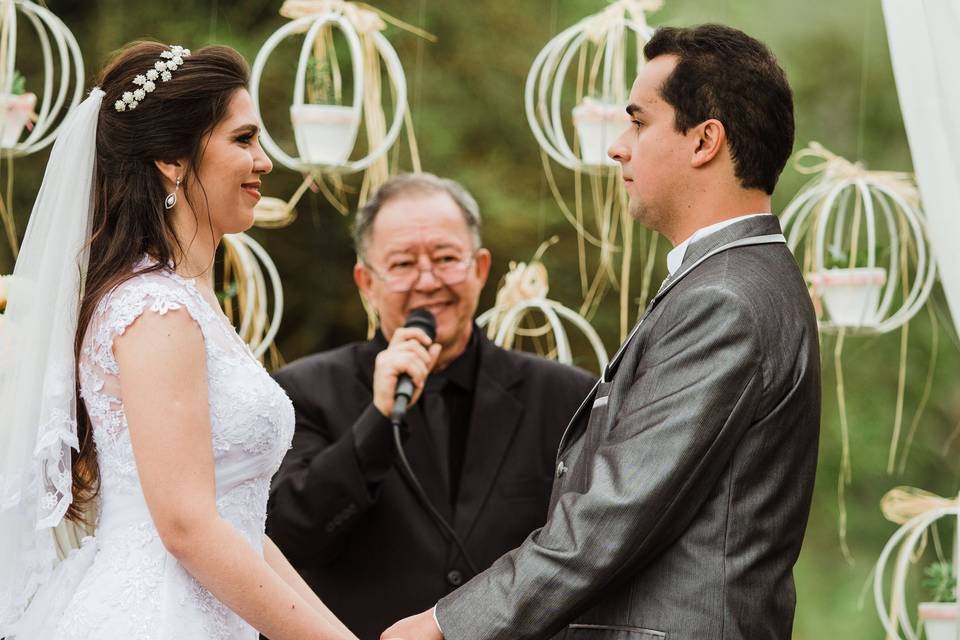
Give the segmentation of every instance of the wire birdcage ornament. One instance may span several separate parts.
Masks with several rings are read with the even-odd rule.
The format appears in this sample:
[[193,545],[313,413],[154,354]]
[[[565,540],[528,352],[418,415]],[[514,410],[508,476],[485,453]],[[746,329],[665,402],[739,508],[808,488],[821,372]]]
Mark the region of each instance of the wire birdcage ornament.
[[[622,339],[629,329],[630,271],[634,237],[633,222],[619,175],[619,165],[607,156],[607,149],[629,123],[625,109],[632,80],[644,63],[642,48],[653,33],[646,20],[646,13],[660,8],[663,0],[616,0],[599,13],[587,17],[555,36],[537,55],[528,74],[525,87],[525,111],[529,125],[540,147],[545,174],[556,204],[578,234],[579,271],[583,296],[580,313],[590,319],[610,287],[619,288],[620,332]],[[657,235],[643,232],[639,240],[640,250],[645,257],[638,306],[642,309],[648,296]],[[574,205],[570,205],[558,186],[550,160],[574,172]],[[572,96],[568,80],[573,68],[577,79],[572,94],[575,104],[568,112],[563,103]],[[598,251],[595,270],[590,273],[587,245]],[[592,207],[592,221],[588,223],[584,210]],[[572,129],[576,137],[571,145],[567,132]],[[630,43],[634,48],[631,63]]]

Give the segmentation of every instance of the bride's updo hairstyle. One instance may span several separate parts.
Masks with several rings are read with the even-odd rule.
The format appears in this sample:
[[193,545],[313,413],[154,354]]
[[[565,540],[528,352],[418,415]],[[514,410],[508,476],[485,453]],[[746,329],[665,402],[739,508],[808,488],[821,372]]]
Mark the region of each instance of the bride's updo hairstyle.
[[[174,230],[171,211],[166,210],[163,203],[170,189],[154,162],[187,159],[177,197],[186,197],[186,187],[195,181],[207,136],[226,115],[233,93],[248,86],[249,69],[244,59],[233,49],[223,46],[208,46],[182,56],[180,64],[161,77],[158,62],[165,63],[173,57],[170,45],[138,40],[115,53],[99,79],[98,86],[105,92],[99,117],[96,140],[96,165],[93,189],[93,209],[89,261],[79,313],[75,349],[78,360],[82,341],[98,302],[116,286],[132,276],[133,268],[147,254],[157,261],[145,271],[159,270],[176,261],[183,253]],[[77,400],[79,451],[72,456],[73,500],[66,517],[76,522],[85,522],[86,506],[94,500],[99,490],[99,472],[89,418],[78,391]],[[128,108],[133,94],[141,97],[132,108]],[[195,212],[209,209],[190,205]],[[197,182],[198,192],[203,193],[203,185]]]

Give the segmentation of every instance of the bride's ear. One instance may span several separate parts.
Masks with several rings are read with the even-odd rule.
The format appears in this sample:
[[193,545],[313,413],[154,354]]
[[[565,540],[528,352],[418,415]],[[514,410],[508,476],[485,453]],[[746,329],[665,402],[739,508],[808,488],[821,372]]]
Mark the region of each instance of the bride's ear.
[[178,182],[182,182],[184,178],[185,168],[185,163],[181,161],[176,161],[155,160],[155,165],[164,177],[171,191]]

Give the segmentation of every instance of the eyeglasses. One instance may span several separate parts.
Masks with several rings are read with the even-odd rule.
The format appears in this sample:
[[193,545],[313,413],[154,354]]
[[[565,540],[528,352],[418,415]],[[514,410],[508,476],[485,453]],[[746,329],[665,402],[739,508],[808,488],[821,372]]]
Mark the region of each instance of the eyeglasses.
[[464,257],[450,255],[440,256],[430,259],[430,266],[424,270],[419,264],[419,260],[402,259],[388,264],[383,274],[368,263],[363,262],[371,272],[384,283],[389,290],[399,293],[410,291],[419,279],[423,272],[428,271],[439,281],[445,285],[451,286],[462,283],[466,278],[470,268],[475,259],[476,251],[468,256]]

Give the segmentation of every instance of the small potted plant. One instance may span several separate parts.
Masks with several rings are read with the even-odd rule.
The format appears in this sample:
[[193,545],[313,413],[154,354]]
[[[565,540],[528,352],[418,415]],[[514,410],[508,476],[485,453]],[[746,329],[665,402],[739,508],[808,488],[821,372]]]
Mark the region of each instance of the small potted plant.
[[[831,322],[835,325],[846,327],[866,327],[875,326],[879,321],[878,312],[882,288],[886,281],[886,270],[879,267],[851,267],[848,255],[842,252],[834,252],[826,259],[823,270],[808,273],[808,278],[815,294],[822,302]],[[867,264],[867,256],[864,248],[854,264]]]
[[919,619],[924,625],[924,629],[927,640],[955,640],[958,636],[956,593],[956,578],[952,564],[945,562],[936,562],[927,566],[924,572],[925,578],[923,585],[932,600],[919,603]]
[[8,149],[16,145],[25,127],[30,128],[35,117],[34,111],[38,97],[33,93],[25,92],[25,78],[19,72],[15,71],[10,93],[0,93],[0,148]]
[[594,166],[613,166],[618,164],[607,156],[607,149],[623,131],[630,120],[625,110],[625,105],[608,103],[591,97],[585,97],[580,104],[573,108],[572,115],[580,148],[580,157],[584,164]]
[[332,73],[328,56],[310,55],[307,64],[306,91],[306,104],[292,105],[290,111],[298,151],[302,162],[314,165],[341,165],[347,161],[355,144],[360,122],[360,114],[351,107],[335,104]]

